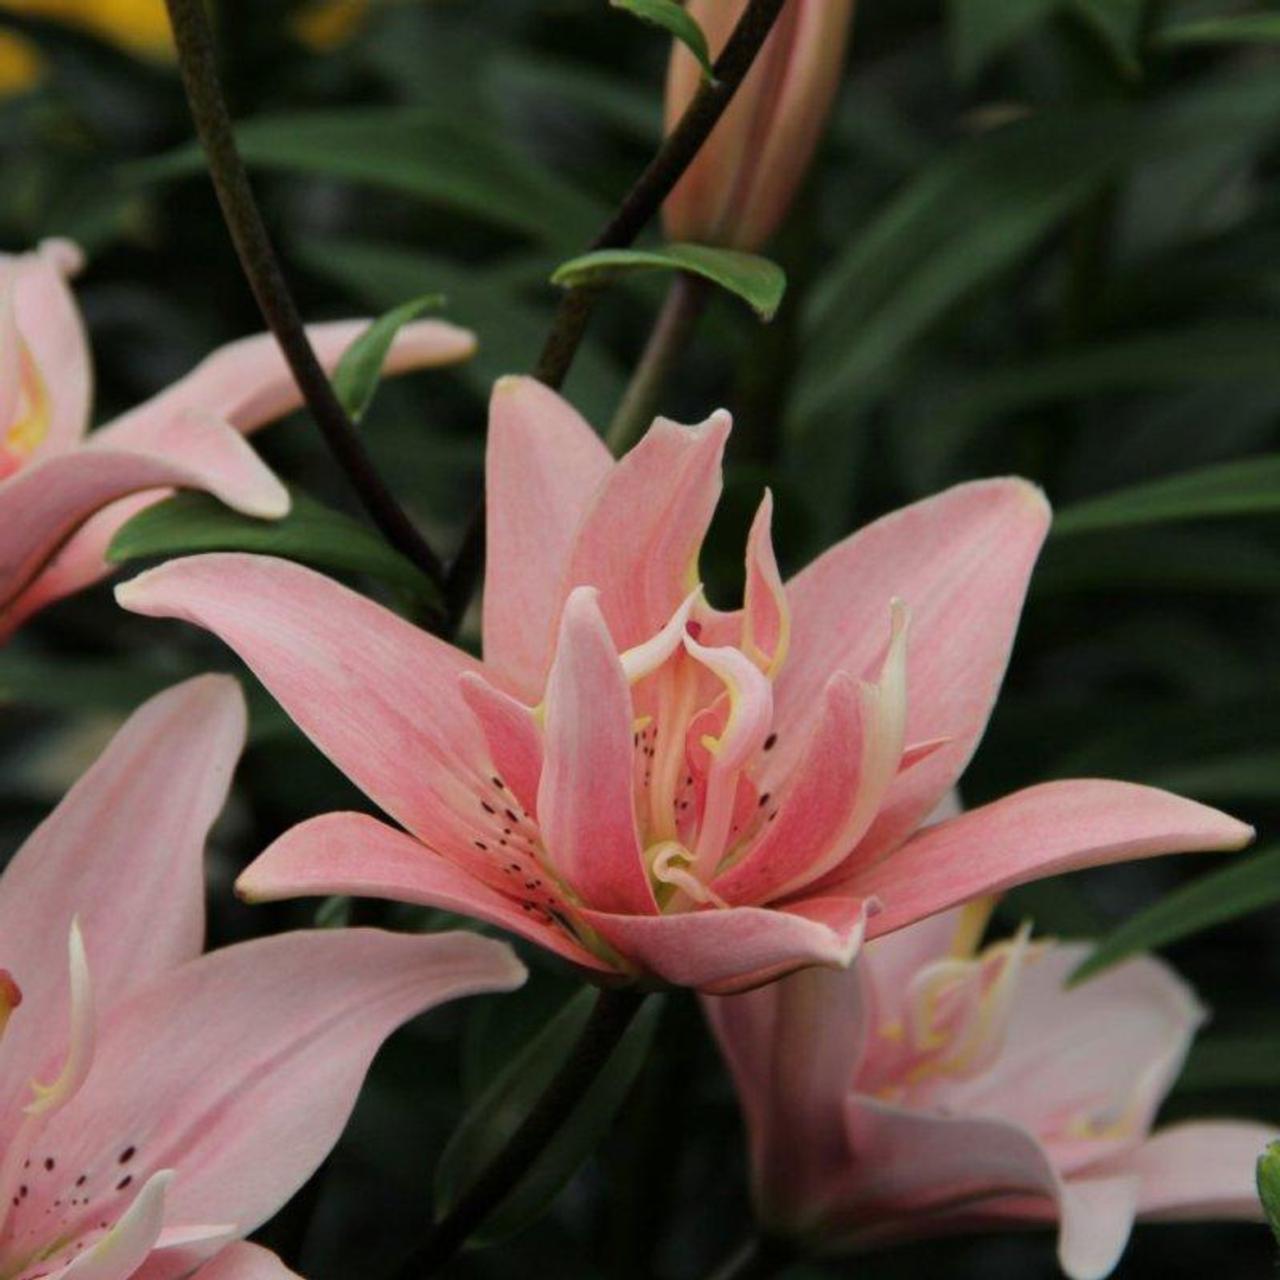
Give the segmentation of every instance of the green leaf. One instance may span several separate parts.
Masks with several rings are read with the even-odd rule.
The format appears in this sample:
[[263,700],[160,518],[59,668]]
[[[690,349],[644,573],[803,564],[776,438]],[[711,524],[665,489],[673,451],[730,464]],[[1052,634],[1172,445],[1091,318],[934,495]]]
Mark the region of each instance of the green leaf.
[[1094,530],[1161,523],[1174,520],[1254,515],[1280,511],[1280,453],[1226,463],[1164,478],[1071,506],[1058,514],[1052,530],[1060,537]]
[[1280,13],[1253,13],[1227,16],[1219,18],[1174,23],[1159,29],[1152,37],[1154,44],[1169,47],[1257,43],[1262,44],[1280,42]]
[[1141,781],[1201,800],[1211,800],[1218,803],[1234,803],[1244,800],[1280,800],[1280,748],[1249,751],[1214,758],[1198,759],[1192,764],[1164,766],[1142,774]]
[[1280,1139],[1270,1142],[1265,1151],[1259,1155],[1256,1168],[1256,1183],[1259,1196],[1267,1220],[1277,1244],[1280,1245]]
[[237,513],[208,495],[184,491],[139,513],[117,532],[108,549],[106,558],[115,564],[144,557],[168,556],[210,551],[242,551],[283,556],[323,569],[367,574],[433,603],[439,603],[438,592],[430,580],[368,527],[294,489],[290,514],[277,521],[259,520]]
[[609,249],[592,252],[562,263],[551,276],[552,282],[565,288],[606,283],[621,275],[640,271],[661,270],[686,271],[703,277],[746,301],[765,322],[771,320],[779,307],[786,287],[785,273],[773,262],[757,255],[696,244],[672,243],[653,250]]
[[[346,290],[363,304],[380,310],[394,305],[407,292],[439,288],[448,295],[450,318],[477,333],[480,342],[473,358],[457,368],[457,374],[485,399],[497,377],[524,366],[543,343],[552,314],[525,300],[526,282],[517,278],[528,265],[532,280],[545,280],[545,259],[522,254],[515,260],[518,270],[509,270],[504,263],[483,267],[459,264],[445,257],[382,242],[307,237],[294,246],[295,256],[314,272]],[[569,384],[575,403],[590,420],[607,421],[624,389],[625,377],[590,333],[576,360]]]
[[702,67],[704,77],[709,81],[714,79],[714,71],[706,37],[698,23],[687,10],[673,0],[610,0],[610,6],[623,10],[649,23],[665,29],[668,33],[685,45]]
[[[246,163],[252,168],[280,170],[372,185],[449,207],[491,226],[500,226],[558,245],[580,244],[590,236],[608,211],[501,139],[497,126],[433,109],[415,108],[353,108],[263,117],[241,124],[235,132]],[[156,181],[202,173],[206,163],[198,146],[185,147],[126,168],[123,176],[134,181]]]
[[1236,858],[1228,867],[1203,877],[1163,898],[1151,907],[1128,919],[1103,939],[1071,976],[1072,985],[1092,976],[1138,952],[1159,948],[1192,934],[1280,902],[1280,847]]
[[1056,10],[1061,0],[950,0],[948,11],[948,31],[952,62],[960,80],[970,81],[996,56]]
[[[588,1021],[597,992],[584,987],[514,1057],[477,1100],[455,1130],[438,1164],[435,1185],[437,1216],[445,1214],[512,1136],[561,1066]],[[537,1218],[590,1154],[607,1131],[645,1061],[662,1012],[663,999],[650,996],[571,1115],[508,1197],[494,1210],[475,1239],[488,1245],[515,1234]]]
[[440,307],[444,301],[444,295],[436,293],[423,295],[397,306],[373,322],[344,352],[336,368],[332,379],[335,392],[353,421],[359,424],[377,392],[386,358],[401,328],[428,310]]
[[338,929],[347,927],[350,923],[352,900],[350,896],[334,895],[325,898],[315,910],[314,927],[318,929]]

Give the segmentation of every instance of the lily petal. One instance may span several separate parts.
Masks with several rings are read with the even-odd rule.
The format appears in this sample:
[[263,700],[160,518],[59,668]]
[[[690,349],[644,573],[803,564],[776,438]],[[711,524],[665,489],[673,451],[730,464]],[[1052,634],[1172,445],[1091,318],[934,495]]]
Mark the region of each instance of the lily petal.
[[288,496],[282,485],[236,432],[216,419],[191,420],[186,424],[190,446],[184,455],[128,451],[88,446],[24,467],[0,487],[0,525],[6,532],[0,555],[0,603],[8,603],[38,572],[72,533],[99,509],[128,494],[164,487],[192,488],[208,491],[239,511],[266,518],[280,517],[288,511]]
[[145,1260],[158,1240],[164,1221],[167,1192],[174,1178],[171,1170],[154,1173],[118,1220],[100,1240],[56,1274],[59,1280],[128,1280]]
[[50,242],[36,251],[10,258],[0,255],[0,278],[7,267],[12,271],[12,302],[17,331],[29,349],[36,371],[49,397],[50,416],[45,434],[31,454],[33,461],[67,451],[81,438],[88,427],[92,389],[92,365],[84,323],[67,280],[67,263],[61,260],[57,242]]
[[633,648],[661,630],[697,582],[697,556],[721,491],[721,459],[732,420],[723,410],[697,426],[684,426],[659,417],[641,441],[615,466],[597,490],[581,522],[570,557],[564,596],[576,585],[594,586],[600,590],[600,607],[619,651]]
[[605,912],[655,914],[658,908],[642,862],[634,805],[633,712],[629,684],[592,588],[578,588],[570,595],[563,614],[556,654],[547,684],[545,754],[538,794],[539,824],[548,862],[580,899]]
[[870,936],[878,936],[978,896],[1001,891],[1028,880],[1107,863],[1178,852],[1239,849],[1253,838],[1252,828],[1216,810],[1154,788],[1104,780],[1055,781],[1029,788],[925,829],[879,863],[841,882],[848,893],[879,896],[885,909],[872,920]]
[[475,716],[489,748],[490,756],[498,774],[526,812],[533,817],[537,815],[537,793],[543,765],[543,743],[541,730],[536,720],[534,709],[498,689],[475,672],[464,672],[460,679],[461,695]]
[[1255,1166],[1258,1157],[1280,1134],[1274,1127],[1242,1121],[1221,1120],[1182,1123],[1159,1131],[1116,1166],[1137,1175],[1141,1182],[1138,1205],[1139,1217],[1160,1220],[1236,1219],[1261,1220],[1263,1216],[1255,1184]]
[[953,784],[969,759],[986,724],[1006,666],[1029,575],[1049,524],[1049,509],[1040,491],[1023,480],[1009,479],[968,483],[888,515],[832,548],[787,584],[792,616],[792,651],[777,680],[778,736],[764,790],[786,776],[807,740],[806,730],[829,676],[838,669],[872,680],[885,640],[876,620],[886,617],[895,596],[903,599],[910,613],[912,634],[907,661],[907,742],[949,741],[896,779],[859,855],[874,858],[913,831]]
[[856,963],[843,970],[811,967],[736,997],[703,997],[703,1008],[729,1064],[746,1117],[752,1148],[751,1162],[757,1210],[767,1222],[800,1233],[820,1219],[850,1160],[843,1119],[847,1094],[872,1026],[871,992],[865,979],[865,965]]
[[[0,1114],[13,1115],[29,1100],[31,1078],[59,1065],[67,1045],[49,1042],[49,1029],[70,1025],[66,948],[73,917],[78,917],[90,963],[96,1002],[103,1013],[172,967],[198,955],[202,944],[204,893],[201,851],[209,829],[222,807],[245,735],[245,708],[235,680],[205,675],[179,685],[145,702],[9,863],[0,897],[0,964],[16,974],[31,1007],[40,1009],[40,1019],[13,1018],[7,1027],[0,1076]],[[137,902],[165,902],[164,912],[137,911]]]
[[235,886],[241,898],[257,903],[307,896],[350,895],[417,903],[473,917],[525,937],[579,965],[594,969],[609,969],[544,912],[523,910],[520,901],[487,885],[407,835],[368,816],[356,813],[331,813],[304,821],[281,835],[240,876]]
[[[193,411],[223,417],[243,433],[250,432],[299,408],[304,401],[273,334],[259,334],[230,343],[209,355],[184,378],[94,433],[95,442],[121,448],[150,447],[158,435],[167,436],[186,413]],[[477,341],[472,333],[440,320],[424,320],[403,326],[393,343],[383,369],[384,376],[459,362],[472,356]],[[323,369],[331,373],[352,343],[368,328],[369,320],[359,319],[309,325],[306,331]]]
[[240,655],[307,735],[345,774],[385,811],[429,845],[450,857],[472,854],[481,793],[492,771],[484,738],[458,687],[461,674],[481,669],[474,660],[366,598],[313,571],[277,558],[237,554],[210,554],[179,559],[149,571],[117,588],[117,598],[124,607],[149,616],[178,617],[215,632]]
[[[245,1242],[239,1242],[222,1249],[213,1259],[195,1272],[191,1280],[291,1280],[299,1280],[295,1273],[288,1269],[275,1254],[259,1246]],[[150,1275],[143,1273],[138,1280],[154,1280]]]
[[491,397],[486,465],[487,552],[483,612],[483,650],[485,659],[527,702],[541,699],[563,596],[562,586],[576,529],[593,495],[614,465],[609,452],[594,431],[562,397],[531,378],[511,376],[498,380]]
[[803,900],[782,911],[751,907],[715,908],[654,916],[631,916],[584,910],[582,917],[623,956],[647,974],[674,985],[693,987],[707,994],[727,994],[748,990],[809,965],[843,968],[850,964],[861,946],[867,915],[867,904],[859,899],[830,896]]
[[[371,1060],[384,1038],[410,1017],[444,1001],[482,992],[512,990],[526,974],[506,946],[466,933],[406,936],[363,928],[338,931],[296,932],[229,947],[182,965],[119,1009],[102,1030],[91,1075],[75,1099],[53,1118],[40,1141],[57,1174],[34,1184],[21,1212],[36,1212],[57,1193],[65,1202],[79,1173],[89,1177],[78,1193],[84,1223],[106,1217],[158,1168],[175,1170],[164,1217],[173,1222],[233,1222],[247,1234],[279,1208],[319,1165],[345,1124]],[[121,1178],[122,1155],[129,1173]]]

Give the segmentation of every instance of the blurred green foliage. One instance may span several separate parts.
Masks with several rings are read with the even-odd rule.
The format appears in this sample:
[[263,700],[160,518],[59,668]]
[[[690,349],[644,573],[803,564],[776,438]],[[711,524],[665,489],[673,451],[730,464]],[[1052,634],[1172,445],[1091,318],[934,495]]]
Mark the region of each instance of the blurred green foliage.
[[[718,601],[739,590],[741,537],[763,484],[775,487],[780,551],[792,569],[867,518],[963,478],[1006,471],[1034,477],[1068,516],[1038,571],[1002,702],[965,785],[972,803],[1043,778],[1090,772],[1161,783],[1231,807],[1274,843],[1280,824],[1280,34],[1272,9],[1230,0],[864,0],[833,126],[802,200],[771,251],[790,283],[776,321],[764,327],[733,298],[715,298],[664,399],[665,412],[692,419],[723,403],[737,416],[726,495],[704,570]],[[468,367],[384,386],[362,429],[401,496],[439,546],[455,547],[478,495],[486,389],[496,375],[532,364],[556,300],[551,271],[577,252],[656,145],[667,39],[596,0],[387,0],[347,44],[320,55],[297,44],[284,0],[221,0],[217,7],[228,85],[264,206],[308,316],[382,312],[423,293],[446,294],[444,315],[479,332],[482,352]],[[78,32],[3,14],[41,47],[46,73],[34,90],[0,102],[0,243],[13,250],[55,233],[80,239],[91,259],[79,289],[93,338],[103,419],[164,385],[216,344],[260,327],[203,178],[175,73]],[[737,1240],[746,1214],[737,1112],[691,1000],[671,999],[656,1030],[658,1045],[603,1146],[511,1253],[472,1253],[453,1266],[457,1276],[695,1277]],[[440,1011],[392,1043],[328,1169],[263,1236],[314,1280],[377,1276],[422,1232],[430,1173],[455,1123],[505,1060],[564,1003],[573,983],[539,957],[536,978],[520,995]],[[103,587],[51,610],[0,655],[0,843],[11,849],[130,704],[190,671],[233,664],[206,636],[120,614]],[[1280,916],[1273,907],[1183,939],[1168,950],[1215,1012],[1169,1111],[1280,1116]],[[211,862],[214,941],[310,922],[315,904],[242,908],[228,892],[235,870],[291,822],[361,800],[258,693],[253,741]],[[1019,890],[1002,905],[1006,921],[1032,914],[1042,932],[1102,933],[1215,865],[1198,858],[1137,864]],[[566,391],[601,428],[609,420],[661,296],[661,281],[634,276],[607,295]],[[1266,1232],[1200,1227],[1140,1231],[1122,1269],[1132,1277],[1268,1274]],[[849,1265],[849,1275],[1053,1276],[1048,1237],[921,1246]],[[260,438],[265,455],[291,483],[358,518],[307,422],[299,417]],[[405,925],[418,918],[397,908],[376,918]]]

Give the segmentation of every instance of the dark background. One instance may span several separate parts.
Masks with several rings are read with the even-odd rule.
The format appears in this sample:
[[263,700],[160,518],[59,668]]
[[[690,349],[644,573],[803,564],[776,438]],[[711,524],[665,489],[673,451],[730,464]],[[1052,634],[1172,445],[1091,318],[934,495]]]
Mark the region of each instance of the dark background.
[[[1250,7],[1134,0],[865,1],[827,143],[773,255],[789,273],[787,303],[769,328],[729,297],[715,299],[662,406],[689,420],[722,403],[736,412],[726,494],[703,567],[716,599],[734,598],[742,534],[764,483],[774,486],[783,567],[794,568],[868,518],[963,478],[1014,471],[1039,481],[1059,508],[1148,479],[1277,450],[1280,433],[1280,47],[1268,43],[1179,46],[1162,34],[1180,22]],[[377,312],[427,290],[448,294],[447,316],[478,330],[483,352],[471,367],[386,385],[365,430],[403,499],[440,547],[454,547],[479,491],[485,392],[495,374],[531,365],[554,302],[549,271],[578,250],[657,142],[666,38],[595,0],[437,0],[373,5],[347,42],[319,52],[294,38],[290,4],[227,0],[217,6],[229,90],[257,165],[260,195],[309,318]],[[971,803],[1044,778],[1095,773],[1168,785],[1254,821],[1268,847],[1280,813],[1280,539],[1273,514],[1105,530],[1052,539],[1034,583],[1004,695],[964,788]],[[39,84],[0,102],[0,245],[14,251],[54,233],[77,237],[91,261],[78,286],[96,353],[99,422],[161,388],[218,343],[260,328],[202,174],[179,156],[191,133],[175,73],[76,28],[6,15],[39,45],[46,65]],[[746,1231],[747,1211],[735,1105],[691,999],[668,998],[657,1049],[605,1144],[538,1225],[504,1248],[455,1262],[457,1276],[693,1277],[705,1273]],[[313,1280],[380,1276],[423,1228],[433,1161],[465,1104],[514,1041],[564,999],[572,983],[535,955],[536,978],[522,994],[445,1009],[399,1034],[382,1056],[333,1164],[263,1236]],[[235,669],[225,650],[192,630],[123,615],[102,587],[48,611],[0,655],[0,847],[11,850],[141,696],[201,668]],[[1165,1113],[1280,1117],[1280,948],[1273,909],[1204,932],[1168,950],[1215,1013]],[[250,910],[229,895],[234,872],[281,830],[305,816],[362,801],[257,692],[252,743],[211,857],[211,943],[312,921],[315,904]],[[1031,913],[1041,933],[1096,934],[1216,863],[1206,856],[1120,867],[1024,889],[1003,904],[1007,922]],[[1275,1251],[1265,1228],[1140,1227],[1118,1273],[1128,1277],[1268,1276]],[[802,1273],[808,1276],[1050,1276],[1056,1273],[1048,1234],[934,1244]],[[658,280],[619,288],[603,304],[566,392],[603,427],[662,294]],[[289,481],[354,512],[310,425],[300,416],[257,437],[263,453]]]

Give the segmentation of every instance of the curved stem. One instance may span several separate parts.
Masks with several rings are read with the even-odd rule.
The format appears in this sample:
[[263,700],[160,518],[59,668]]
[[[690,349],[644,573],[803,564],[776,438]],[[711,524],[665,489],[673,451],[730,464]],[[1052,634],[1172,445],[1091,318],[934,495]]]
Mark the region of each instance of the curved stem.
[[[588,246],[588,251],[629,245],[660,207],[699,152],[745,78],[783,9],[786,0],[751,0],[715,63],[713,80],[704,82],[677,124],[619,204],[618,209]],[[534,377],[556,390],[563,384],[586,330],[599,288],[580,285],[567,291],[559,305],[534,372]],[[472,519],[447,577],[446,592],[452,620],[460,620],[475,589],[483,561],[485,524],[483,500]]]
[[[699,152],[745,78],[781,12],[786,0],[751,0],[714,65],[714,78],[704,81],[678,123],[620,203],[617,210],[588,247],[588,251],[629,245],[660,207]],[[547,385],[557,389],[565,378],[584,333],[597,290],[588,286],[570,289],[560,304],[534,375]]]
[[386,485],[315,354],[252,191],[235,139],[231,120],[218,76],[213,38],[203,0],[166,0],[187,99],[224,217],[242,267],[266,323],[275,336],[310,411],[336,461],[348,477],[372,520],[391,544],[441,587],[445,577],[441,562]]
[[797,1258],[794,1250],[784,1242],[768,1237],[755,1237],[746,1241],[709,1276],[708,1280],[768,1280],[781,1272]]
[[616,456],[622,454],[639,438],[654,416],[664,387],[709,297],[710,286],[705,279],[680,272],[672,282],[643,353],[606,435],[606,441]]
[[644,993],[628,988],[601,988],[589,1018],[570,1054],[528,1115],[503,1147],[444,1217],[438,1221],[424,1243],[396,1273],[396,1280],[417,1280],[435,1273],[458,1251],[495,1208],[499,1206],[561,1128],[606,1063],[646,998]]

